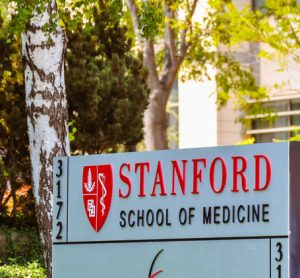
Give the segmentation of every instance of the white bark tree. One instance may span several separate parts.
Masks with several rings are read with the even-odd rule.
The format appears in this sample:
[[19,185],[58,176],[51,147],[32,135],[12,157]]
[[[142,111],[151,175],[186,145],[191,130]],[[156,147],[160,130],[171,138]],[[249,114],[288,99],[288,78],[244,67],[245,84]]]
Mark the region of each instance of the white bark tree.
[[36,211],[39,229],[42,242],[48,277],[51,277],[52,220],[52,192],[53,158],[57,156],[70,154],[67,126],[67,105],[65,89],[64,72],[64,52],[66,45],[66,37],[64,32],[60,27],[58,23],[57,8],[55,0],[51,0],[41,4],[35,10],[22,37],[22,49],[25,60],[25,75],[26,97],[27,118],[33,181],[34,193],[36,204]]

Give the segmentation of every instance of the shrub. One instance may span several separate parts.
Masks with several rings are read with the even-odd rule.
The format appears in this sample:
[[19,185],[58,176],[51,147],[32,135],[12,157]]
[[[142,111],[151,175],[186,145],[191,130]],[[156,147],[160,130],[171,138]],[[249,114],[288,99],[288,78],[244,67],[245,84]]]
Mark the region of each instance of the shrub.
[[40,242],[37,230],[33,228],[29,228],[18,230],[15,228],[0,227],[0,234],[1,238],[0,243],[0,263],[3,264],[25,264],[28,262],[38,261],[42,266],[43,261]]
[[45,268],[39,263],[41,262],[34,261],[32,262],[28,262],[27,264],[21,265],[13,262],[12,264],[0,266],[0,277],[3,278],[42,278],[46,277]]
[[35,228],[28,228],[19,230],[15,228],[8,228],[3,225],[0,229],[0,278],[45,278],[46,276],[39,237],[38,232]]

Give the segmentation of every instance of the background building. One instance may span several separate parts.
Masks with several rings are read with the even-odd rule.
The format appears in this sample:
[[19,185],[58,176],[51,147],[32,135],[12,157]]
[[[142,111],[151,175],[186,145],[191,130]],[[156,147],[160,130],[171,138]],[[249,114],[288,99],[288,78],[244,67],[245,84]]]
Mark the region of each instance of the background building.
[[[260,43],[244,43],[235,50],[235,54],[239,61],[244,64],[250,65],[253,69],[259,85],[267,87],[271,98],[264,100],[265,105],[277,111],[275,121],[265,121],[265,115],[259,115],[255,118],[250,117],[251,123],[250,127],[246,129],[241,124],[236,122],[240,112],[234,109],[234,99],[229,101],[228,105],[220,110],[217,110],[216,101],[216,84],[212,81],[208,81],[201,83],[190,81],[178,84],[179,142],[179,148],[192,147],[197,147],[223,145],[231,145],[244,140],[250,137],[254,137],[256,142],[271,142],[274,140],[286,140],[297,133],[297,128],[300,128],[300,80],[296,78],[299,73],[299,66],[291,61],[287,60],[287,67],[282,71],[278,62],[258,58],[257,54],[261,49],[270,50],[264,45]],[[251,4],[254,9],[260,4],[256,1],[251,2],[247,1],[239,1],[239,5],[243,5],[247,3]],[[279,85],[277,89],[273,89],[275,84]],[[214,75],[213,68],[210,75]]]

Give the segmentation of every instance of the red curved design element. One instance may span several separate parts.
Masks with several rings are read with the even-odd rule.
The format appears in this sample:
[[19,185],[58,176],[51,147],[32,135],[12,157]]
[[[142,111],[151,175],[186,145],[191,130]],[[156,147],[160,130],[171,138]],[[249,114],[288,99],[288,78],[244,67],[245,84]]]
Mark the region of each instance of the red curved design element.
[[156,277],[159,273],[163,272],[163,270],[160,270],[156,272],[149,277],[152,278]]

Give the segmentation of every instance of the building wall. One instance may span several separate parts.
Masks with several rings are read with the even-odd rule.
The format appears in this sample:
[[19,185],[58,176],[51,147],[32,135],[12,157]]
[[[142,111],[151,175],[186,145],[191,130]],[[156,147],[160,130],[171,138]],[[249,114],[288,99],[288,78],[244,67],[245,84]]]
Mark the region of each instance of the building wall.
[[[216,84],[212,81],[207,81],[203,83],[198,83],[194,81],[186,83],[179,83],[179,148],[221,145],[231,145],[256,135],[256,130],[248,130],[244,131],[242,126],[236,122],[240,112],[234,109],[233,100],[229,102],[227,106],[218,111],[215,103],[216,99]],[[277,60],[271,61],[258,58],[257,55],[261,49],[269,50],[266,45],[255,43],[244,43],[234,48],[234,53],[236,57],[241,63],[252,67],[258,83],[259,84],[268,88],[272,105],[273,100],[285,98],[294,99],[291,103],[300,101],[300,91],[299,66],[290,60],[288,62],[288,67],[283,71],[279,71],[280,67]],[[274,136],[269,136],[273,131],[269,129],[269,135],[265,136],[259,135],[257,139],[265,137],[265,140],[271,140],[277,137],[279,132],[279,138],[289,138],[285,136],[292,136],[291,130],[292,126],[286,126],[282,128],[274,129]],[[287,124],[285,125],[292,125],[292,117],[296,123],[300,122],[300,108],[295,104],[297,111],[292,111],[292,115],[288,121],[283,121],[283,118],[288,116],[279,116],[278,120]],[[245,0],[237,0],[238,5],[241,9],[245,4],[251,4],[253,1]],[[273,87],[275,83],[280,84],[286,84],[275,91]],[[286,111],[282,114],[290,113]],[[284,136],[281,132],[286,132]],[[278,125],[275,122],[274,126]],[[213,77],[213,70],[211,75]]]
[[[243,141],[249,137],[244,132],[243,126],[237,121],[241,113],[234,104],[234,96],[231,96],[231,98],[226,106],[219,110],[217,114],[217,145],[231,145]],[[259,45],[252,43],[244,43],[234,48],[233,52],[236,58],[243,64],[252,67],[258,83],[260,83],[261,75],[261,67],[259,59],[257,58],[257,54],[259,51]]]
[[[216,95],[215,93],[216,89],[215,82],[206,80],[206,81],[200,83],[193,80],[182,83],[179,78],[178,87],[178,91],[179,99],[178,103],[179,119],[179,148],[217,146],[217,118]],[[206,10],[208,6],[207,0],[199,1],[193,20],[201,24],[202,19],[207,11]],[[210,69],[210,75],[213,80],[214,73],[213,69]]]
[[179,92],[179,147],[182,148],[194,147],[217,146],[217,112],[215,92],[215,82],[208,81],[203,83],[198,83],[192,80],[184,83],[179,82],[178,86]]
[[246,139],[247,136],[242,133],[242,128],[241,124],[237,123],[236,120],[239,116],[239,112],[234,109],[233,106],[233,102],[231,101],[230,100],[226,107],[223,108],[217,112],[217,145],[232,145],[242,141]]

